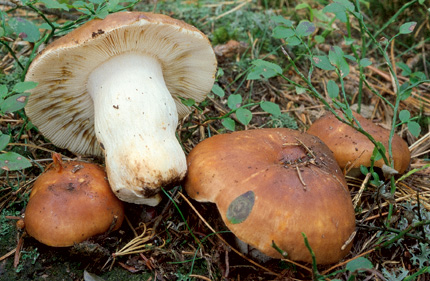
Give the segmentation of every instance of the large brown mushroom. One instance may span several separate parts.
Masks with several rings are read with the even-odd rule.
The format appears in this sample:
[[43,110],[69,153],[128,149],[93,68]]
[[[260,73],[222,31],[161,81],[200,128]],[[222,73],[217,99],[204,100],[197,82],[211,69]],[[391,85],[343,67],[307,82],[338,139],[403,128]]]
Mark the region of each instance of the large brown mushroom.
[[228,228],[241,240],[249,244],[270,257],[281,258],[281,254],[272,246],[272,242],[288,254],[288,258],[298,261],[311,262],[311,256],[305,245],[302,233],[306,234],[319,264],[328,264],[340,261],[349,251],[352,243],[346,243],[355,229],[355,220],[353,207],[344,177],[330,150],[316,137],[290,129],[281,128],[244,131],[215,136],[207,139],[197,145],[188,156],[188,173],[185,183],[185,188],[189,196],[200,202],[215,202],[223,220]]
[[66,247],[83,241],[93,236],[118,229],[121,225],[124,218],[124,210],[122,202],[115,196],[108,184],[104,170],[99,165],[78,161],[62,162],[58,154],[54,154],[54,163],[35,181],[25,213],[24,221],[26,232],[40,242],[49,246],[60,247]]
[[[331,149],[339,165],[342,169],[346,168],[349,170],[354,168],[358,168],[362,165],[368,167],[371,165],[371,157],[374,150],[374,144],[364,135],[348,125],[338,120],[333,114],[329,112],[314,122],[307,131],[307,133],[317,136]],[[400,136],[394,134],[392,141],[392,148],[394,164],[394,169],[399,173],[403,173],[409,167],[410,159],[410,152],[406,143]],[[389,130],[383,128],[377,125],[353,111],[353,115],[358,121],[364,130],[368,133],[377,141],[382,143],[387,151],[386,155],[388,159]],[[381,168],[384,164],[383,158],[375,162],[374,166]],[[341,112],[337,111],[338,115],[342,116]]]

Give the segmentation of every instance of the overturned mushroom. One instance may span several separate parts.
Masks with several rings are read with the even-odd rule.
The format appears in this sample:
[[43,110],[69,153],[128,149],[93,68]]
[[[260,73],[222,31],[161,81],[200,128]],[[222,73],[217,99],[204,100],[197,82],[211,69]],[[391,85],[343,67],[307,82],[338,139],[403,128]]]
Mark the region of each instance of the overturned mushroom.
[[113,193],[108,184],[104,170],[99,165],[78,161],[62,162],[59,154],[54,154],[54,163],[35,182],[25,212],[24,223],[27,233],[40,242],[49,246],[60,247],[66,247],[83,241],[93,236],[118,229],[121,225],[124,218],[124,209],[123,204]]
[[[362,165],[368,167],[371,165],[371,157],[374,150],[374,144],[364,135],[348,125],[341,122],[331,113],[327,113],[322,117],[315,121],[309,128],[307,132],[320,138],[332,151],[337,162],[342,169],[346,168],[349,170],[358,168]],[[403,173],[409,167],[410,159],[410,152],[406,143],[403,139],[395,133],[392,140],[392,148],[394,164],[394,169],[399,173]],[[354,117],[356,118],[364,130],[368,133],[377,141],[382,143],[386,149],[386,155],[388,159],[388,146],[390,131],[379,126],[355,112],[353,112]],[[385,162],[381,159],[375,162],[374,166],[381,168]],[[342,116],[341,111],[336,112]]]
[[158,193],[160,187],[174,184],[182,180],[186,172],[186,158],[174,134],[179,120],[190,110],[181,103],[181,98],[192,98],[197,102],[202,101],[212,88],[216,66],[216,59],[210,43],[205,35],[192,26],[164,15],[139,12],[120,12],[106,16],[104,20],[97,19],[90,21],[49,45],[32,61],[25,80],[38,82],[38,86],[32,90],[26,109],[27,115],[46,137],[58,146],[79,154],[100,155],[104,153],[109,181],[114,192],[120,199],[128,202],[155,205],[160,201]]
[[271,257],[278,258],[283,256],[272,246],[273,242],[288,254],[288,258],[297,261],[311,262],[311,256],[305,245],[302,233],[306,235],[316,256],[317,264],[327,264],[337,262],[348,253],[352,244],[347,242],[355,228],[354,211],[345,179],[330,150],[317,138],[308,134],[284,128],[243,131],[215,136],[205,140],[197,145],[188,156],[188,173],[185,183],[185,188],[189,196],[200,202],[215,202],[226,225],[238,238]]

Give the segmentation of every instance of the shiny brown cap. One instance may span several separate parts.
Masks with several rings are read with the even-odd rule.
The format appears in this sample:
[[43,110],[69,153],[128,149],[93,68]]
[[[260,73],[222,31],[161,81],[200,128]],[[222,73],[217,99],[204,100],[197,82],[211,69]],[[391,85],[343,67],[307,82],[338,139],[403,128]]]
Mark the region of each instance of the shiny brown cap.
[[64,163],[56,163],[39,177],[35,182],[26,208],[24,221],[27,233],[39,241],[49,246],[60,247],[66,247],[83,241],[93,236],[104,233],[109,230],[115,230],[120,227],[124,218],[124,210],[122,202],[113,194],[106,179],[106,175],[103,169],[98,165],[82,162],[73,161]]
[[[307,132],[320,138],[332,151],[339,165],[342,169],[346,168],[359,168],[361,165],[369,167],[371,163],[370,159],[374,149],[374,145],[367,137],[348,125],[341,122],[332,113],[328,113],[314,122],[310,127]],[[409,167],[410,159],[410,152],[407,143],[395,133],[392,140],[392,148],[394,163],[394,168],[397,172],[402,173]],[[388,159],[388,152],[389,130],[383,128],[377,125],[353,111],[353,114],[365,131],[369,133],[375,140],[382,143],[387,151],[386,155]],[[381,159],[375,163],[375,167],[382,167],[385,162]],[[342,117],[341,111],[336,112]]]
[[272,240],[281,249],[289,254],[287,258],[298,261],[311,262],[311,256],[304,243],[302,233],[306,234],[319,264],[327,264],[337,262],[349,252],[351,244],[341,249],[355,229],[355,220],[353,207],[344,177],[330,150],[316,137],[290,129],[280,128],[243,131],[211,137],[198,144],[188,156],[188,174],[184,185],[189,196],[201,202],[215,202],[225,224],[238,238],[256,248],[265,254],[277,258],[283,257],[272,246]]

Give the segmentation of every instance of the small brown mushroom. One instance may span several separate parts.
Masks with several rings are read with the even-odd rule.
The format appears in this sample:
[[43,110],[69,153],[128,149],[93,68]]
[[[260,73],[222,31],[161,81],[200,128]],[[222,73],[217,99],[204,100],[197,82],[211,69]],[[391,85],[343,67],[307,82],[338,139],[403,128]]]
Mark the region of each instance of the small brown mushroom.
[[93,236],[104,233],[109,230],[115,230],[120,227],[124,218],[124,210],[122,202],[113,194],[106,179],[106,173],[99,165],[78,161],[62,162],[59,154],[53,154],[54,163],[35,181],[25,213],[24,221],[26,232],[40,242],[49,246],[60,247],[66,247],[83,241]]
[[[371,157],[374,150],[374,145],[366,136],[354,129],[348,125],[341,122],[331,113],[327,113],[313,123],[307,131],[307,133],[317,136],[331,149],[337,162],[342,169],[346,167],[349,169],[358,168],[362,165],[368,167],[371,165]],[[401,137],[395,134],[392,140],[392,148],[394,163],[394,168],[398,173],[402,173],[408,168],[410,161],[410,152],[406,143]],[[375,124],[371,121],[363,117],[357,113],[353,112],[354,117],[358,120],[364,130],[370,134],[375,140],[382,143],[386,149],[388,159],[388,152],[389,130],[383,128]],[[381,168],[385,162],[381,159],[376,161],[374,166]],[[342,117],[341,111],[336,112]]]
[[353,207],[344,177],[330,150],[317,137],[286,128],[242,131],[211,137],[198,144],[187,157],[188,173],[185,183],[185,188],[190,197],[201,202],[215,202],[223,220],[228,228],[241,240],[249,244],[269,256],[276,258],[282,258],[281,254],[272,246],[272,242],[288,254],[288,258],[297,261],[311,262],[311,256],[304,242],[302,232],[306,235],[319,264],[328,264],[337,262],[349,252],[351,244],[346,243],[355,229],[355,219]]

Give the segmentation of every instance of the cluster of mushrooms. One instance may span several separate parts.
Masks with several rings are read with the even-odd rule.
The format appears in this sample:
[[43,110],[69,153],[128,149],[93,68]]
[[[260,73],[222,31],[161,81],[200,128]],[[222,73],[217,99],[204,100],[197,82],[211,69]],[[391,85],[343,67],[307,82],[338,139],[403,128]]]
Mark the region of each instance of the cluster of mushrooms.
[[[217,65],[213,50],[207,37],[194,27],[164,15],[139,12],[120,12],[87,23],[47,46],[32,63],[25,80],[38,82],[38,86],[32,90],[26,109],[27,115],[43,134],[56,145],[78,154],[104,156],[106,172],[99,166],[81,162],[63,162],[56,154],[51,168],[39,177],[33,188],[25,215],[25,227],[29,234],[41,242],[53,246],[68,246],[83,241],[89,237],[119,228],[124,216],[122,201],[155,206],[160,202],[159,188],[183,183],[188,195],[197,201],[216,203],[222,218],[228,228],[241,240],[271,257],[280,259],[283,255],[273,245],[286,252],[291,260],[311,262],[311,256],[302,238],[305,234],[319,264],[335,263],[347,255],[352,247],[351,237],[355,230],[354,211],[343,171],[345,165],[370,165],[367,161],[373,151],[373,144],[362,135],[329,114],[318,121],[305,133],[284,128],[252,130],[214,136],[202,141],[186,157],[175,135],[178,119],[183,117],[190,111],[180,100],[190,98],[198,102],[202,101],[212,88]],[[393,145],[401,156],[394,161],[396,170],[402,172],[408,167],[410,156],[405,142],[395,135]],[[389,132],[356,115],[363,128],[386,146]],[[84,230],[74,233],[75,224],[85,225]],[[66,213],[72,214],[67,222],[59,217]],[[54,221],[55,227],[46,229],[47,221]],[[104,221],[100,225],[94,221]]]

